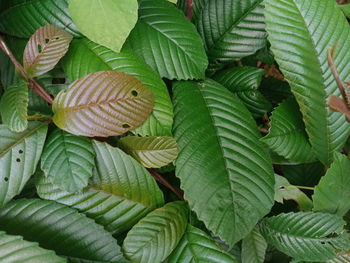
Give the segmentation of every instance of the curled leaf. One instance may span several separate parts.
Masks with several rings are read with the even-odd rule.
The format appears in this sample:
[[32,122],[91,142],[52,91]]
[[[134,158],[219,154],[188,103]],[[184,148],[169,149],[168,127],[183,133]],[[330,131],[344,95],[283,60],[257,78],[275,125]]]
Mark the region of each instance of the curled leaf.
[[35,77],[43,74],[53,69],[58,62],[65,54],[68,51],[69,45],[73,37],[70,34],[56,26],[52,25],[48,25],[38,29],[32,36],[26,46],[23,57],[23,62],[25,70],[30,77]]
[[121,72],[111,71],[100,71],[88,75],[72,83],[67,91],[61,91],[54,100],[53,107],[54,114],[53,119],[54,123],[60,128],[73,134],[83,136],[93,137],[98,136],[103,137],[114,136],[122,134],[141,125],[148,117],[151,113],[153,108],[154,97],[151,91],[138,80],[134,77]]

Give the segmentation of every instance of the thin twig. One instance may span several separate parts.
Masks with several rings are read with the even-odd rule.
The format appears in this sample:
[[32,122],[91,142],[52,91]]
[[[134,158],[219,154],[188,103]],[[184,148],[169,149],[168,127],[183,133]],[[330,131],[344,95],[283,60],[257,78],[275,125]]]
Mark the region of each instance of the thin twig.
[[184,200],[183,197],[183,192],[179,189],[178,189],[173,186],[165,179],[159,174],[152,169],[148,169],[148,170],[155,179],[160,183],[166,187],[174,193],[180,200]]
[[193,0],[187,0],[186,5],[187,5],[187,9],[186,14],[187,12],[187,18],[190,20],[192,20],[193,12]]
[[31,78],[29,78],[26,72],[23,67],[17,60],[13,54],[7,46],[3,38],[0,35],[0,49],[4,51],[4,53],[8,56],[15,66],[17,70],[21,76],[23,78],[27,81],[29,86],[41,97],[50,104],[54,103],[53,102],[52,98],[50,96],[41,86],[35,79]]

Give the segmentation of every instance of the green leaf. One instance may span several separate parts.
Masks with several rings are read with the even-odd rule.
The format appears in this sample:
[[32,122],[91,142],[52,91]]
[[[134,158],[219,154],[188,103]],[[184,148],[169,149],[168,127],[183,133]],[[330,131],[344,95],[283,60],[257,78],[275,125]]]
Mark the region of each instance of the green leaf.
[[61,91],[56,97],[53,103],[53,121],[58,127],[75,135],[93,137],[97,136],[102,137],[114,136],[122,134],[141,125],[149,116],[153,108],[153,95],[150,90],[134,77],[121,72],[111,71],[101,71],[93,73],[73,82],[69,87],[67,91]]
[[117,263],[124,262],[122,254],[116,240],[101,226],[95,223],[94,220],[90,219],[73,209],[57,203],[56,202],[37,199],[21,199],[11,202],[0,211],[0,228],[10,234],[23,236],[25,240],[38,242],[41,247],[54,250],[59,255],[65,256],[72,262]]
[[89,186],[80,193],[74,194],[63,191],[50,182],[50,178],[40,177],[37,183],[37,192],[41,198],[52,200],[72,207],[92,218],[98,223],[104,226],[107,231],[114,233],[120,233],[129,229],[152,210],[164,204],[163,194],[152,177],[145,168],[141,166],[138,162],[118,148],[114,148],[105,143],[93,141],[93,146],[96,153],[96,168],[90,182]]
[[3,263],[44,263],[61,263],[68,262],[63,258],[58,257],[53,251],[47,250],[39,247],[37,243],[30,242],[26,241],[20,236],[16,236],[8,235],[4,232],[0,230],[0,261]]
[[283,200],[293,200],[298,203],[300,210],[304,211],[308,211],[312,210],[313,206],[312,202],[307,195],[295,186],[290,184],[287,179],[281,176],[277,175],[275,175],[275,179],[276,183],[275,188],[275,201],[276,201],[283,204]]
[[205,46],[210,62],[214,64],[223,62],[227,63],[253,54],[266,45],[266,36],[262,0],[247,0],[243,1],[229,0],[220,1],[216,0],[208,0],[201,9],[195,22],[198,30],[204,42]]
[[347,156],[339,153],[335,153],[334,161],[331,166],[327,171],[325,176],[321,178],[320,182],[315,188],[314,195],[312,196],[314,204],[314,211],[321,211],[339,215],[340,216],[344,216],[349,209],[350,211],[350,206],[349,202],[350,196],[350,179],[349,175],[350,169],[350,161]]
[[167,165],[175,160],[178,154],[178,148],[175,140],[171,137],[144,137],[128,136],[120,139],[118,143],[122,149],[133,157],[138,161],[145,167],[150,168],[159,168]]
[[93,41],[107,47],[116,52],[119,52],[130,32],[134,27],[137,21],[138,15],[138,4],[137,0],[117,0],[119,1],[111,0],[71,0],[69,6],[69,10],[73,20],[83,34]]
[[335,64],[339,72],[341,79],[347,80],[350,76],[350,64],[345,61],[350,61],[350,53],[346,51],[350,49],[350,28],[348,23],[337,6],[336,1],[330,0],[265,0],[266,10],[265,15],[271,48],[282,72],[289,83],[300,107],[313,150],[318,159],[325,164],[331,164],[333,153],[341,149],[349,135],[350,127],[342,114],[331,111],[327,105],[327,100],[330,94],[340,95],[337,85],[327,61],[327,51],[337,43],[341,46],[334,56]]
[[74,37],[63,30],[53,25],[48,25],[38,29],[31,37],[28,42],[24,51],[23,60],[24,71],[25,70],[29,77],[36,77],[41,75],[53,69],[59,61],[65,54],[68,50],[69,44]]
[[345,4],[341,5],[338,5],[339,7],[347,18],[350,18],[350,4]]
[[305,128],[299,108],[299,107],[295,100],[292,98],[285,101],[274,110],[271,117],[270,129],[268,135],[262,138],[261,140],[268,145],[270,149],[274,151],[281,156],[291,161],[303,163],[314,162],[316,158],[312,150],[306,133],[305,132]]
[[335,250],[338,249],[345,250],[350,248],[349,235],[344,230],[345,221],[343,221],[340,217],[333,215],[324,213],[302,212],[294,213],[280,214],[277,216],[267,218],[262,221],[261,228],[262,233],[268,242],[273,245],[282,252],[298,260],[312,261],[325,261],[333,259],[335,256]]
[[343,252],[337,253],[337,255],[335,259],[328,261],[328,263],[350,263],[350,251],[346,252]]
[[26,82],[20,79],[17,84],[13,84],[13,85],[5,89],[5,91],[1,98],[0,103],[0,112],[3,123],[13,132],[21,132],[28,128],[28,122],[26,118],[27,114],[28,104],[28,88]]
[[186,203],[179,201],[168,203],[164,206],[153,211],[137,223],[128,233],[123,244],[123,249],[125,256],[131,260],[131,262],[148,263],[160,263],[167,258],[179,242],[186,229],[187,223],[188,211]]
[[190,23],[181,11],[177,9],[174,5],[166,1],[150,0],[140,0],[139,20],[135,27],[132,31],[126,43],[126,47],[130,47],[150,65],[154,70],[158,71],[161,77],[165,77],[169,79],[194,79],[203,78],[208,63],[203,44],[193,24]]
[[310,186],[314,186],[318,183],[320,179],[325,173],[325,168],[323,164],[319,162],[315,162],[315,163],[304,164],[294,165],[287,165],[282,167],[282,171],[283,175],[287,178],[290,183],[296,185]]
[[258,228],[259,227],[255,227],[250,234],[245,237],[242,241],[242,254],[241,252],[242,263],[263,263],[265,260],[265,255],[267,247],[267,244],[264,238],[261,234]]
[[58,129],[57,129],[49,135],[42,154],[41,161],[41,167],[46,176],[50,178],[54,185],[58,186],[59,188],[68,192],[76,192],[81,190],[88,185],[88,181],[92,174],[92,170],[94,166],[94,158],[95,154],[90,140],[84,137],[80,137],[70,134]]
[[13,1],[7,1],[4,7],[4,11],[0,14],[0,31],[10,35],[25,38],[29,38],[35,31],[41,27],[49,24],[53,24],[61,28],[63,28],[69,33],[75,36],[81,36],[81,35],[72,21],[68,11],[68,4],[70,0],[62,0],[58,1],[52,0],[17,0]]
[[176,175],[181,179],[181,187],[184,191],[185,197],[191,208],[213,233],[231,246],[248,234],[260,219],[269,212],[273,203],[274,187],[274,178],[271,162],[263,145],[259,140],[260,136],[255,122],[248,111],[239,99],[218,83],[208,79],[202,82],[177,82],[174,86],[175,117],[174,132],[180,151],[179,155],[176,161]]
[[260,117],[267,112],[273,107],[267,100],[260,92],[258,89],[265,71],[261,69],[252,67],[235,67],[221,72],[213,76],[214,81],[215,80],[227,88],[239,97],[254,117]]
[[29,122],[28,129],[20,133],[11,132],[5,125],[0,125],[0,184],[0,208],[15,196],[20,193],[26,183],[34,173],[42,152],[47,132],[47,126],[37,122]]
[[234,257],[225,252],[222,248],[218,246],[214,240],[203,231],[193,226],[188,224],[186,231],[183,236],[180,242],[176,248],[172,253],[168,259],[169,263],[201,262],[220,263],[235,263],[237,262]]
[[70,80],[75,80],[91,73],[102,70],[113,70],[122,72],[134,76],[151,90],[154,95],[154,106],[153,111],[149,118],[139,127],[132,131],[143,136],[167,136],[171,135],[172,124],[173,120],[173,107],[166,86],[157,73],[152,70],[149,66],[130,51],[125,51],[118,53],[112,51],[106,48],[85,39],[80,40],[74,40],[71,44],[69,51],[63,60],[63,67]]

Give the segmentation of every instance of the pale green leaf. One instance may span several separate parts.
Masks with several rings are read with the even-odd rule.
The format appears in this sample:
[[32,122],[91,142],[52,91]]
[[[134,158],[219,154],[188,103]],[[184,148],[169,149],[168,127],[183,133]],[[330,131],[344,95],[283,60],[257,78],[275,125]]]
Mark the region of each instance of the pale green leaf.
[[178,148],[175,140],[171,137],[146,137],[128,136],[120,139],[118,143],[122,149],[133,157],[138,161],[145,167],[150,168],[159,168],[167,165],[175,160],[178,154]]
[[337,253],[337,255],[335,259],[328,261],[328,263],[350,263],[350,251],[346,251],[348,252],[341,252]]
[[128,233],[123,244],[124,255],[134,263],[160,263],[167,258],[179,242],[185,231],[187,225],[188,209],[186,203],[179,201],[168,203],[166,205],[151,212],[137,223]]
[[25,240],[20,236],[16,236],[8,235],[4,232],[0,230],[0,262],[5,263],[58,263],[63,263],[68,262],[63,258],[58,257],[53,251],[44,249],[39,247],[37,243],[29,242]]
[[71,0],[69,6],[69,10],[73,20],[81,32],[91,40],[102,45],[107,47],[116,52],[119,52],[130,32],[134,27],[137,21],[138,15],[138,4],[137,0]]
[[196,79],[203,78],[208,63],[203,44],[193,24],[191,24],[181,11],[177,9],[174,5],[166,1],[150,0],[140,0],[139,19],[135,27],[132,31],[126,43],[126,47],[131,47],[139,56],[143,57],[146,62],[163,77],[170,79]]
[[5,91],[1,98],[0,103],[0,112],[2,121],[11,131],[16,132],[21,132],[28,128],[28,120],[26,119],[28,108],[28,88],[26,82],[20,79],[17,83],[5,89]]
[[298,260],[302,260],[314,262],[331,260],[336,256],[335,252],[337,249],[346,250],[350,248],[349,235],[344,230],[345,222],[340,217],[333,215],[324,213],[303,212],[280,214],[276,216],[264,219],[261,225],[261,230],[268,243],[273,245],[282,252]]
[[191,209],[195,211],[199,219],[205,223],[207,228],[231,246],[247,235],[261,218],[269,212],[273,204],[274,186],[274,176],[271,161],[263,145],[259,140],[260,135],[254,120],[249,112],[238,98],[218,83],[208,79],[202,82],[176,82],[173,88],[174,92],[175,112],[174,135],[179,147],[180,152],[176,162],[176,176],[180,178],[181,187],[184,191],[184,197],[189,203]]
[[54,250],[57,254],[68,258],[70,262],[75,263],[85,262],[98,263],[125,263],[116,239],[93,220],[86,217],[73,209],[52,201],[36,199],[19,199],[10,203],[0,210],[0,228],[10,234],[23,236],[25,240],[36,242],[43,248]]
[[120,233],[129,229],[152,210],[164,204],[163,195],[157,184],[148,171],[135,160],[122,151],[107,144],[94,141],[93,146],[96,153],[96,168],[90,182],[90,185],[81,192],[74,194],[63,191],[50,182],[50,178],[40,177],[37,183],[37,192],[41,198],[52,200],[72,207],[92,218],[98,223],[104,226],[107,231],[114,233]]
[[339,153],[335,153],[334,161],[331,166],[327,171],[325,176],[321,178],[320,182],[315,188],[314,195],[312,196],[314,204],[314,211],[321,211],[339,215],[340,216],[344,216],[349,209],[350,211],[350,179],[349,175],[350,171],[350,161],[348,157]]
[[290,98],[277,107],[272,113],[269,134],[261,139],[269,148],[285,158],[292,161],[302,163],[313,162],[317,159],[311,148],[302,118],[298,105],[294,99]]
[[334,58],[335,64],[342,80],[348,80],[350,76],[350,52],[350,26],[334,0],[265,0],[265,14],[271,49],[282,73],[288,81],[300,107],[311,145],[315,154],[322,163],[327,164],[332,163],[333,153],[341,149],[349,135],[350,127],[342,114],[331,111],[327,105],[327,99],[331,94],[340,95],[337,85],[327,61],[327,51],[337,44],[342,47],[337,50]]
[[0,31],[7,34],[23,38],[29,38],[35,31],[41,27],[49,24],[53,24],[61,28],[63,28],[69,33],[75,36],[81,36],[81,35],[74,24],[69,14],[68,7],[69,0],[61,0],[57,1],[53,0],[16,0],[14,1],[7,1],[4,4],[4,11],[1,12],[0,17]]
[[67,54],[63,60],[63,67],[69,79],[73,81],[78,79],[90,73],[102,70],[113,70],[122,72],[134,76],[151,90],[154,95],[154,106],[152,114],[149,117],[141,126],[131,131],[142,136],[170,136],[172,127],[173,117],[173,107],[166,86],[158,74],[151,69],[147,64],[130,51],[124,51],[120,53],[114,52],[106,48],[85,39],[77,40],[73,41]]
[[350,18],[350,4],[345,4],[341,5],[338,5],[344,14],[347,18]]
[[265,260],[265,255],[267,247],[267,244],[264,238],[261,234],[258,228],[259,227],[255,227],[242,241],[242,251],[241,255],[242,263],[263,263]]
[[188,224],[186,231],[183,236],[180,242],[172,253],[168,259],[168,263],[189,263],[196,262],[200,263],[204,262],[217,263],[236,263],[235,258],[226,252],[209,236],[203,231],[193,226]]
[[139,126],[146,120],[152,111],[153,107],[153,95],[151,91],[138,80],[132,76],[121,72],[111,71],[99,71],[88,75],[73,82],[69,87],[67,91],[61,91],[55,98],[53,105],[53,110],[54,114],[53,119],[54,123],[60,128],[75,135],[93,137],[97,136],[104,137],[119,135]]
[[81,190],[88,185],[88,181],[92,174],[92,170],[94,166],[94,158],[95,154],[90,140],[84,137],[76,136],[65,132],[59,129],[57,129],[49,135],[45,145],[41,159],[41,167],[47,177],[50,177],[51,182],[63,190],[69,192],[76,192]]
[[29,179],[31,175],[33,175],[41,155],[45,140],[47,131],[47,126],[37,122],[29,122],[28,129],[20,133],[11,132],[5,125],[0,125],[0,184],[0,208],[14,197],[19,194]]

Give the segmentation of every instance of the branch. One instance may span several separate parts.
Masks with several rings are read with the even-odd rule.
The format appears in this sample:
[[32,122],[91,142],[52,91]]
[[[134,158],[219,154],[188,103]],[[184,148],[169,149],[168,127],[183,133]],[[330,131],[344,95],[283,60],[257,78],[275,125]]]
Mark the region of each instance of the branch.
[[15,66],[17,71],[18,71],[22,78],[23,78],[27,81],[29,86],[41,97],[50,104],[54,103],[53,102],[52,98],[50,96],[40,85],[35,79],[29,77],[23,67],[17,60],[13,54],[7,46],[3,38],[0,35],[0,49],[8,56]]
[[156,180],[170,190],[181,200],[185,200],[183,198],[183,192],[181,190],[174,187],[165,179],[159,174],[152,169],[147,169]]
[[187,8],[186,14],[187,12],[187,18],[190,20],[192,20],[193,12],[193,0],[187,0],[186,4]]

